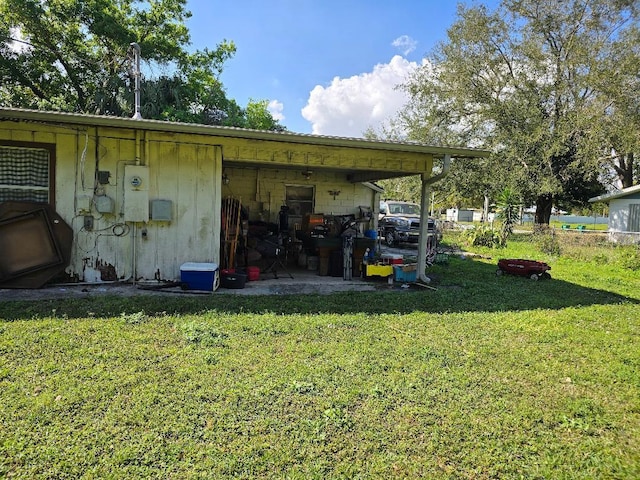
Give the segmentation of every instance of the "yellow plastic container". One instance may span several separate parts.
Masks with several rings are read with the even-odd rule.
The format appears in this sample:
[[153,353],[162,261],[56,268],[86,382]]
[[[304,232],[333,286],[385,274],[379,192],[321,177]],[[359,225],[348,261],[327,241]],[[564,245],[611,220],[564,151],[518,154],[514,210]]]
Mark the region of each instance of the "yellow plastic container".
[[366,276],[380,276],[387,277],[393,275],[394,271],[393,270],[393,265],[369,264],[366,267]]

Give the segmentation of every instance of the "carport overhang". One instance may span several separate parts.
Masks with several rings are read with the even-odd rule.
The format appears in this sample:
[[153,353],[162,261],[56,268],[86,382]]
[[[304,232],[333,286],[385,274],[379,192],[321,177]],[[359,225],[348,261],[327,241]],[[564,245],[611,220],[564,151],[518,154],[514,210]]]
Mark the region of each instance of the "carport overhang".
[[262,132],[261,140],[253,139],[248,143],[246,137],[224,137],[223,163],[228,167],[271,168],[317,172],[321,171],[343,173],[348,182],[355,183],[374,182],[385,179],[418,175],[430,177],[435,160],[448,158],[468,158],[488,156],[489,152],[475,149],[436,147],[419,144],[374,141],[345,138],[282,133],[269,135],[263,135],[270,132]]

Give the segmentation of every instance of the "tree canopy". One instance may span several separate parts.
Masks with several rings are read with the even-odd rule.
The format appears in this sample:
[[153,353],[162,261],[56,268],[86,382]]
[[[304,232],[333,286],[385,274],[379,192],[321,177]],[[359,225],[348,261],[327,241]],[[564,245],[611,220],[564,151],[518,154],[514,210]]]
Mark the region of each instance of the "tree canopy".
[[548,223],[553,204],[567,208],[580,205],[601,191],[609,173],[620,179],[640,144],[639,75],[640,44],[637,26],[638,10],[637,0],[503,0],[495,12],[482,5],[458,6],[458,19],[447,32],[447,39],[436,48],[425,65],[418,69],[405,86],[411,99],[397,120],[396,126],[404,129],[412,140],[449,145],[471,145],[494,151],[493,158],[461,161],[454,165],[447,186],[456,190],[459,198],[490,196],[494,198],[507,187],[524,201],[537,206],[536,223]]
[[[253,122],[261,128],[280,130],[284,128],[267,112],[267,103],[258,101],[243,108],[227,96],[219,78],[225,62],[235,54],[236,48],[232,41],[223,40],[212,49],[189,51],[190,37],[186,22],[191,16],[183,0],[0,0],[0,105],[15,107],[122,116],[132,116],[134,108],[132,54],[131,43],[140,45],[144,69],[142,84],[142,116],[148,118],[254,128]],[[256,109],[263,108],[261,122],[255,122]]]

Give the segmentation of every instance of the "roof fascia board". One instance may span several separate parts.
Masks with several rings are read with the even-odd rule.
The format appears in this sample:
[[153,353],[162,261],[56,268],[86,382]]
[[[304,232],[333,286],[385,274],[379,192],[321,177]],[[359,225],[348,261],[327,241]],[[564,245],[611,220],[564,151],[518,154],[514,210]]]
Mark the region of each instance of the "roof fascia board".
[[640,191],[640,184],[635,186],[630,187],[614,192],[612,192],[598,196],[590,198],[588,201],[591,203],[601,202],[623,197]]
[[52,123],[148,130],[238,138],[252,140],[264,140],[281,142],[311,144],[318,145],[421,153],[430,154],[437,158],[447,156],[464,158],[483,157],[489,156],[491,152],[485,150],[466,148],[432,146],[416,143],[408,143],[381,141],[374,141],[356,138],[325,136],[284,132],[276,132],[228,127],[160,121],[161,120],[139,120],[127,118],[80,114],[74,113],[41,111],[33,110],[0,108],[0,119],[7,120],[17,120]]

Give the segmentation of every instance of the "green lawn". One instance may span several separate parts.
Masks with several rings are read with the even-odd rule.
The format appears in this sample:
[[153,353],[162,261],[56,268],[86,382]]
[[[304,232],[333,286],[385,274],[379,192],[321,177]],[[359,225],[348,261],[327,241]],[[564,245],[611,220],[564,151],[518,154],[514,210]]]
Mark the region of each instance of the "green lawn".
[[[640,479],[640,255],[637,249],[571,243],[552,256],[539,251],[540,244],[515,236],[506,250],[480,250],[481,257],[454,258],[429,270],[435,289],[399,289],[323,296],[257,297],[222,295],[192,299],[170,297],[94,298],[79,301],[3,302],[0,312],[0,477],[21,478],[468,478]],[[494,275],[498,257],[536,258],[552,264],[552,279],[535,282],[526,278]]]

